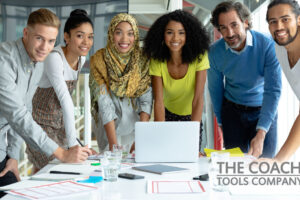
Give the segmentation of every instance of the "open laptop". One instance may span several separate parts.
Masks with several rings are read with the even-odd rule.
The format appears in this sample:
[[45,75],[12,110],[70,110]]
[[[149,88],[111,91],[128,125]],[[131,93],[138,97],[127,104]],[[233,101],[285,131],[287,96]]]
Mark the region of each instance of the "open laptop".
[[199,144],[200,122],[188,122],[136,122],[135,127],[135,161],[138,162],[197,162],[198,160]]

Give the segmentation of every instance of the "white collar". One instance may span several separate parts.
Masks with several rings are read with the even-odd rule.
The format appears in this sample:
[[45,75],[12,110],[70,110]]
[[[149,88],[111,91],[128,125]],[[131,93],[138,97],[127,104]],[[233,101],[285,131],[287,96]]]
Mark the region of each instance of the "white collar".
[[248,30],[247,29],[246,36],[246,43],[244,48],[240,51],[236,51],[229,46],[225,40],[225,46],[226,50],[230,49],[231,52],[236,54],[240,54],[245,51],[246,47],[249,46],[253,46],[253,37],[250,31]]

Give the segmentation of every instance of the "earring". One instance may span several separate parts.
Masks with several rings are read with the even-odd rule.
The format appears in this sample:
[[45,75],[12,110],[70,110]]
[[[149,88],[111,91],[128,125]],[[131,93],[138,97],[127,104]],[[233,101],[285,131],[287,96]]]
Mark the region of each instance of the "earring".
[[164,41],[163,39],[161,45],[163,46],[164,45]]

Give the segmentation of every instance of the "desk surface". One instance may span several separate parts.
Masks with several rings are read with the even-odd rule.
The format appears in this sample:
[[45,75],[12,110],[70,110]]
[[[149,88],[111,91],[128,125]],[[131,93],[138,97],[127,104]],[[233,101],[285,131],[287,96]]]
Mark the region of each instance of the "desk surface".
[[[145,176],[145,179],[135,180],[131,180],[123,179],[119,178],[117,182],[110,182],[104,181],[97,184],[100,189],[92,194],[86,195],[79,195],[71,199],[77,200],[75,199],[82,200],[83,198],[86,200],[90,199],[97,200],[157,200],[197,200],[201,199],[222,200],[248,200],[252,199],[273,200],[279,199],[278,200],[286,199],[291,200],[298,199],[300,198],[295,196],[269,195],[260,196],[256,195],[240,195],[232,196],[227,193],[210,192],[209,187],[209,181],[200,181],[203,185],[207,192],[200,194],[147,194],[147,180],[191,180],[192,177],[207,173],[208,166],[208,162],[206,158],[200,158],[198,163],[167,163],[170,165],[182,167],[189,168],[190,170],[186,172],[174,173],[170,174],[160,175],[129,169],[122,170],[122,172],[134,173],[140,175]],[[6,200],[16,200],[22,198],[17,198],[12,195],[7,195],[1,199]],[[50,164],[43,168],[40,173],[45,172],[54,164]]]

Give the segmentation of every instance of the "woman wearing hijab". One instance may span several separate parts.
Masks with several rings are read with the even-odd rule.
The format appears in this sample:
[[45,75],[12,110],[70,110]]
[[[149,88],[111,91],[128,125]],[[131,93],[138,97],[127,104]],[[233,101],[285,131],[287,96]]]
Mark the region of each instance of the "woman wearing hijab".
[[132,145],[134,140],[134,126],[136,121],[149,121],[152,108],[152,92],[148,67],[149,63],[147,59],[142,56],[139,44],[139,34],[136,20],[129,14],[122,13],[117,15],[111,20],[108,31],[108,35],[107,46],[97,51],[91,58],[90,64],[91,70],[90,76],[91,108],[92,115],[95,123],[94,130],[97,136],[97,140],[100,152],[102,152],[106,149],[112,150],[114,144],[123,145]]

